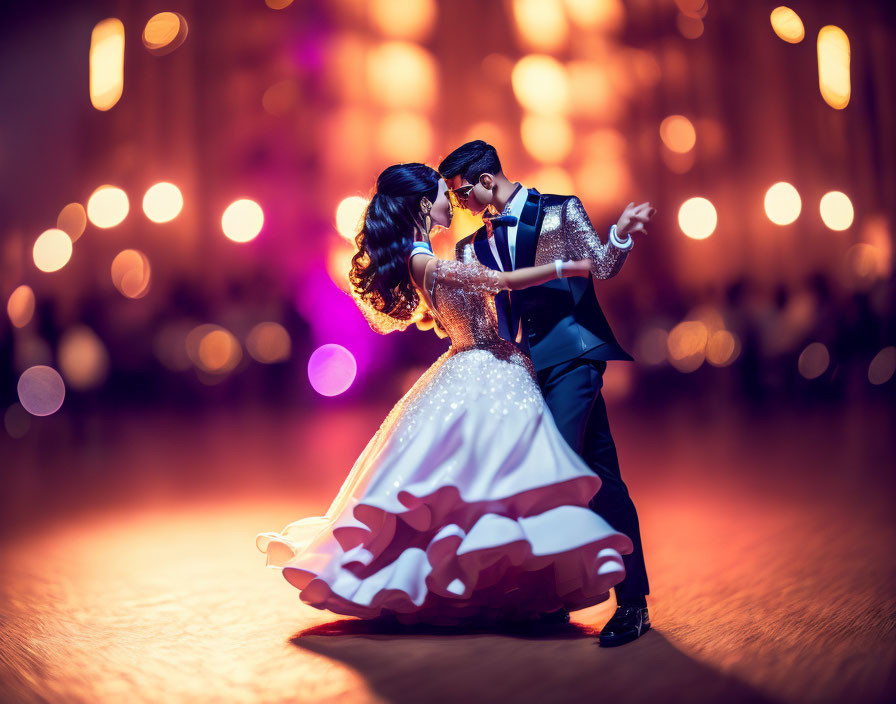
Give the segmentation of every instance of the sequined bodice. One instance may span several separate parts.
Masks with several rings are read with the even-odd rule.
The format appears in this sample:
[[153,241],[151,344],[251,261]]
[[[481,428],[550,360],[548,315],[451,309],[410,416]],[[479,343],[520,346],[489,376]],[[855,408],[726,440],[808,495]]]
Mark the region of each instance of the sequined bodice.
[[501,346],[514,347],[498,335],[494,295],[504,289],[500,281],[500,274],[476,262],[466,263],[453,260],[440,260],[436,263],[431,295],[438,319],[451,339],[452,347],[456,350],[478,347],[487,348]]

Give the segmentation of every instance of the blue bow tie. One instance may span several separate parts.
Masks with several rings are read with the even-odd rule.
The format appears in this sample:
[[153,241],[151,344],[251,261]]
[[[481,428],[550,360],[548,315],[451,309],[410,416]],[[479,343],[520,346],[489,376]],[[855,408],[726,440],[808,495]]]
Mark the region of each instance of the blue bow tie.
[[493,227],[497,225],[511,227],[518,225],[518,218],[510,215],[500,215],[492,218],[484,218],[484,222],[491,225]]

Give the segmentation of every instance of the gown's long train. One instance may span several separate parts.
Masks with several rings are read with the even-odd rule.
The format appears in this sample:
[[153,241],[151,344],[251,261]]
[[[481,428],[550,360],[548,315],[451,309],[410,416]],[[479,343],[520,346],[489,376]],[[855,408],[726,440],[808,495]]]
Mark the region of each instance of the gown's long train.
[[527,618],[560,608],[578,609],[607,600],[609,589],[625,577],[621,554],[631,552],[633,543],[587,507],[601,482],[563,439],[545,405],[528,358],[494,332],[495,272],[475,263],[439,261],[432,294],[440,320],[452,338],[452,345],[397,403],[359,457],[325,516],[295,521],[279,532],[260,533],[255,540],[270,567],[278,567],[308,605],[364,619],[390,614],[407,623],[455,624],[460,622]]

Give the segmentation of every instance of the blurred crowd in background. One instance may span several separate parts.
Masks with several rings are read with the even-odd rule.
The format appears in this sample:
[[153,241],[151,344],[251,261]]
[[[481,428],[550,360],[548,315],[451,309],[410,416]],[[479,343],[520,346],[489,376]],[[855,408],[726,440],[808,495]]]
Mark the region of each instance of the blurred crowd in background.
[[[371,331],[345,291],[354,235],[377,174],[390,163],[419,160],[433,165],[464,140],[483,139],[496,146],[508,177],[545,192],[578,194],[599,231],[606,232],[628,202],[652,201],[659,213],[616,278],[596,283],[599,300],[620,342],[637,361],[611,363],[604,381],[607,400],[657,406],[680,394],[748,404],[781,401],[846,403],[893,396],[896,356],[896,288],[893,276],[893,195],[896,191],[896,98],[889,73],[896,60],[891,3],[800,0],[788,6],[706,0],[331,0],[312,3],[299,0],[186,0],[168,5],[151,2],[28,3],[9,10],[0,45],[0,288],[7,310],[0,327],[1,400],[6,438],[24,438],[41,416],[153,405],[199,409],[227,403],[309,408],[376,399],[390,404],[449,343],[422,329],[380,337]],[[438,254],[450,257],[454,243],[481,223],[461,212],[434,240]]]

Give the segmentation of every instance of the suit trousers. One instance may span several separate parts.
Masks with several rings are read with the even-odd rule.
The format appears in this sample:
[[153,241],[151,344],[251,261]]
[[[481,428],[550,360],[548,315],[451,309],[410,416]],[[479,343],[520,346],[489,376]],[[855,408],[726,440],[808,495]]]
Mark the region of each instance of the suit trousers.
[[637,512],[620,472],[616,448],[611,434],[604,400],[601,392],[607,361],[579,357],[538,371],[538,381],[549,409],[561,433],[568,443],[603,481],[601,487],[588,506],[607,521],[614,529],[627,535],[632,541],[634,548],[632,553],[622,556],[626,574],[625,579],[614,587],[617,601],[639,602],[649,591]]

